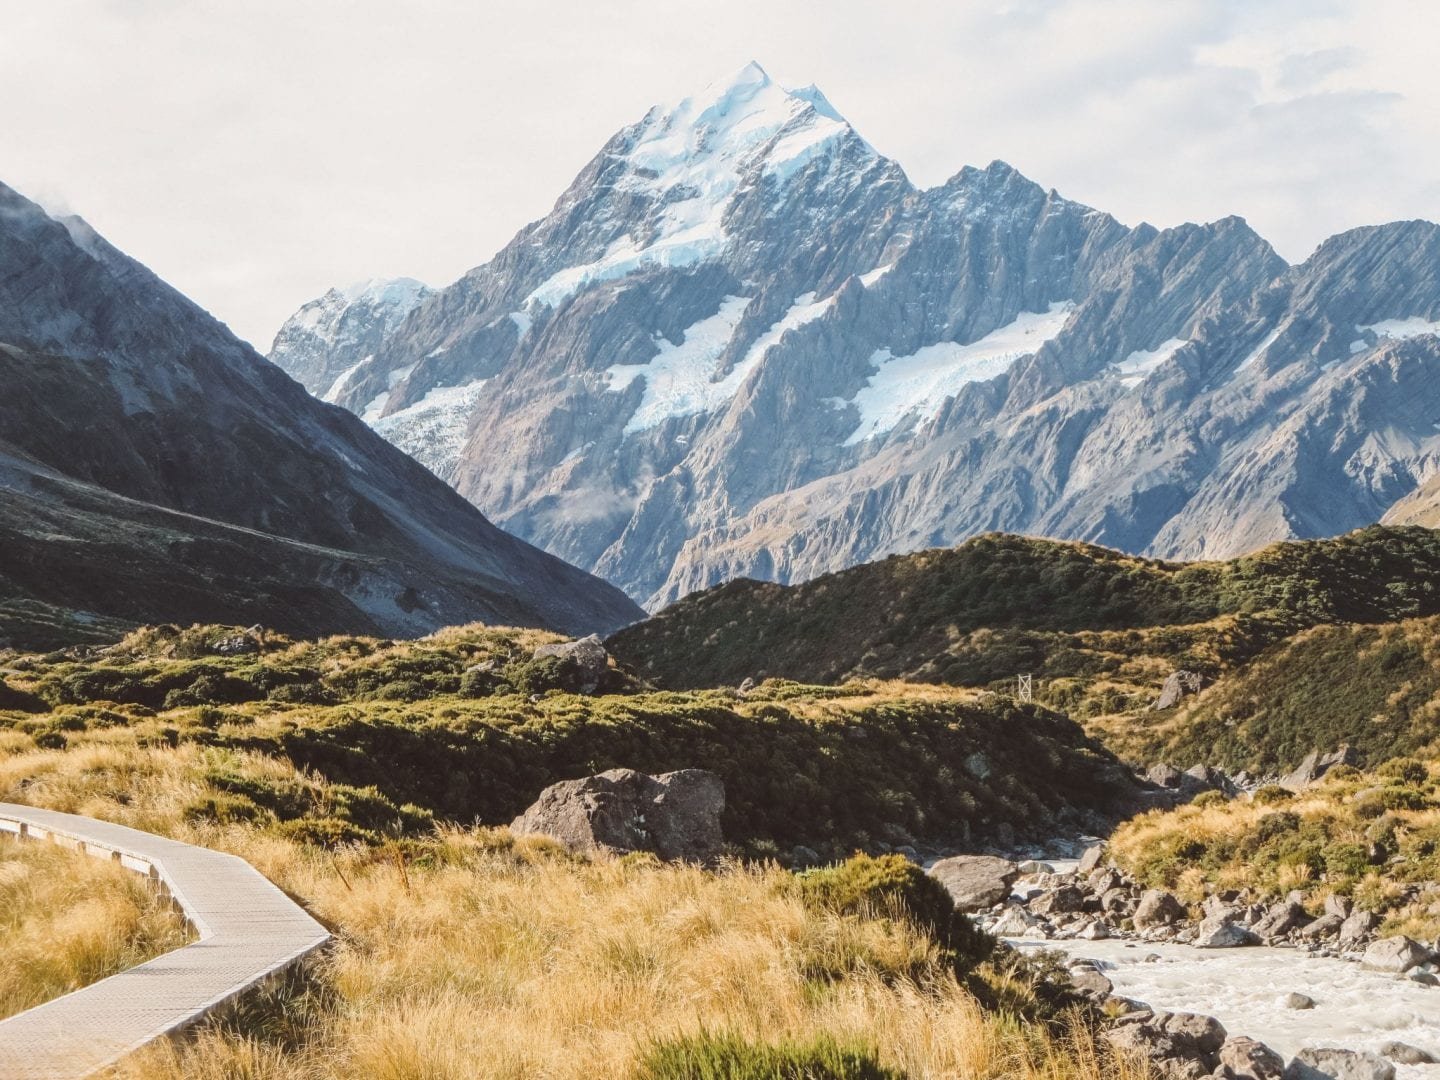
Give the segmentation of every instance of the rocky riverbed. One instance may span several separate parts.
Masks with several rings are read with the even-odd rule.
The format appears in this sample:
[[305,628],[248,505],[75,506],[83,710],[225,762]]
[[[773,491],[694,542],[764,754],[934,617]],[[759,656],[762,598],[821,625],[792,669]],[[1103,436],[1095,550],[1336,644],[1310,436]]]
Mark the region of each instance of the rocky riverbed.
[[1055,949],[1067,957],[1074,986],[1118,1017],[1111,1039],[1151,1059],[1166,1080],[1196,1080],[1207,1075],[1242,1080],[1379,1080],[1440,1077],[1440,944],[1376,935],[1379,919],[1332,896],[1318,915],[1307,909],[1297,893],[1267,904],[1239,892],[1212,895],[1193,908],[1164,890],[1143,889],[1107,860],[1098,844],[1076,862],[1017,861],[991,856],[963,856],[938,860],[928,869],[981,926],[1025,951]]

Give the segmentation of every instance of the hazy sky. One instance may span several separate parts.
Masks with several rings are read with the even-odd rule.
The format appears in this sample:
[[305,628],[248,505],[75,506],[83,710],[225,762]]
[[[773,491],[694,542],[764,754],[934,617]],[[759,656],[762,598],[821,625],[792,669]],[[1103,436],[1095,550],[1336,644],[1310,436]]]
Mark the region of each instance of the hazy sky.
[[1430,0],[748,0],[99,0],[0,0],[0,96],[10,104],[0,132],[0,179],[50,207],[74,211],[265,350],[280,320],[332,284],[403,273],[440,285],[489,258],[523,223],[542,215],[604,140],[658,101],[675,101],[753,58],[786,86],[816,82],[859,132],[924,186],[939,183],[963,166],[1002,158],[1043,184],[1135,223],[1173,224],[1240,213],[1292,260],[1302,259],[1326,234],[1359,224],[1408,217],[1440,218],[1440,3]]

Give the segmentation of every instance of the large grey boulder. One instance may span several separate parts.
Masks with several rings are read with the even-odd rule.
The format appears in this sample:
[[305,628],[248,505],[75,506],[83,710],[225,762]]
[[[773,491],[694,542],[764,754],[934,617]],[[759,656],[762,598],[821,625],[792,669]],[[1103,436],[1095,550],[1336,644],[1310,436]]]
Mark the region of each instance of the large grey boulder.
[[1396,1071],[1390,1062],[1373,1053],[1327,1048],[1305,1048],[1300,1051],[1288,1066],[1284,1074],[1284,1080],[1394,1080]]
[[1143,892],[1133,916],[1133,922],[1137,931],[1173,925],[1183,920],[1186,914],[1186,909],[1174,895],[1164,890],[1153,889]]
[[1312,920],[1300,904],[1292,901],[1273,904],[1252,928],[1259,937],[1267,941],[1283,937],[1291,931],[1304,926]]
[[1436,1063],[1436,1057],[1428,1051],[1400,1041],[1388,1041],[1380,1046],[1380,1054],[1391,1061],[1404,1065],[1424,1065]]
[[1361,964],[1367,969],[1398,974],[1402,974],[1430,959],[1430,950],[1418,942],[1402,935],[1380,939],[1371,944],[1365,951]]
[[1148,1061],[1154,1074],[1166,1080],[1194,1080],[1211,1075],[1219,1063],[1218,1055],[1226,1040],[1225,1028],[1214,1018],[1197,1014],[1160,1012],[1153,1014],[1140,1014],[1132,1020],[1127,1018],[1105,1032],[1103,1037],[1120,1053]]
[[1317,750],[1310,753],[1297,768],[1280,780],[1280,785],[1292,791],[1300,791],[1322,778],[1331,770],[1340,765],[1358,766],[1360,762],[1359,754],[1346,743],[1332,753],[1323,755]]
[[1019,875],[1018,866],[1009,860],[991,856],[967,855],[938,860],[928,872],[946,887],[960,910],[968,912],[980,911],[991,907],[1009,895],[1011,887]]
[[1343,920],[1339,930],[1338,946],[1345,951],[1353,950],[1364,944],[1380,924],[1381,920],[1372,911],[1356,910]]
[[1162,686],[1160,694],[1150,707],[1153,712],[1173,708],[1185,697],[1199,693],[1203,686],[1203,677],[1198,673],[1185,670],[1177,670],[1168,676]]
[[592,694],[599,688],[607,673],[609,664],[609,655],[598,635],[591,635],[574,641],[543,645],[536,648],[531,656],[535,659],[554,658],[574,666],[579,681],[577,688],[581,693]]
[[1237,1036],[1227,1039],[1218,1052],[1219,1063],[1225,1070],[1230,1080],[1281,1080],[1285,1070],[1285,1061],[1280,1055],[1263,1043],[1245,1036]]
[[711,862],[721,854],[723,842],[720,820],[725,804],[724,784],[714,773],[697,769],[686,769],[655,776],[628,769],[615,769],[586,778],[560,782],[545,789],[536,802],[513,822],[511,828],[517,835],[548,835],[575,851],[652,852],[664,859]]
[[1226,916],[1211,916],[1203,920],[1197,929],[1196,936],[1192,943],[1194,947],[1205,949],[1227,948],[1251,946],[1259,944],[1259,937],[1249,929]]
[[1075,871],[1077,877],[1085,877],[1092,873],[1100,867],[1106,854],[1107,848],[1104,843],[1098,843],[1087,847],[1080,857]]

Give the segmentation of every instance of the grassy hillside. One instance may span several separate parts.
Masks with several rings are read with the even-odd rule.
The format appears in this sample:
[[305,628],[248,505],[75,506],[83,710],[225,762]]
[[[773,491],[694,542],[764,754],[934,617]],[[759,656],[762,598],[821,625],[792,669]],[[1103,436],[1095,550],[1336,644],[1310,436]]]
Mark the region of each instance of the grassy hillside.
[[1440,618],[1425,618],[1386,624],[1317,626],[1278,643],[1179,708],[1166,713],[1113,718],[1103,723],[1112,746],[1138,760],[1203,761],[1263,773],[1288,769],[1313,749],[1329,750],[1346,741],[1360,753],[1363,761],[1377,764],[1389,757],[1420,753],[1440,754]]
[[653,692],[617,669],[595,697],[568,692],[572,676],[561,663],[531,660],[533,647],[553,638],[538,632],[461,628],[409,643],[350,637],[303,643],[271,635],[258,655],[216,656],[210,645],[232,631],[216,627],[138,632],[103,653],[13,655],[0,663],[0,726],[38,768],[87,752],[101,774],[135,747],[173,752],[193,767],[181,813],[193,820],[255,821],[290,835],[339,842],[424,833],[435,820],[507,824],[553,782],[621,766],[656,772],[685,767],[711,768],[726,782],[726,836],[750,850],[787,852],[800,843],[830,854],[916,842],[1000,842],[1096,828],[1126,797],[1118,764],[1071,721],[1047,709],[973,691],[877,682],[818,689],[774,680],[744,698],[729,691]]
[[790,587],[739,580],[690,597],[610,639],[612,650],[643,676],[672,688],[733,684],[763,674],[823,684],[858,676],[981,685],[1028,670],[1046,678],[1101,674],[1128,658],[1182,659],[1218,637],[1230,637],[1212,657],[1217,664],[1238,660],[1303,626],[1337,622],[1369,622],[1440,613],[1440,535],[1426,529],[1373,527],[1335,540],[1278,544],[1246,557],[1222,563],[1172,564],[1140,559],[1101,548],[1003,535],[983,536],[955,548],[897,556]]

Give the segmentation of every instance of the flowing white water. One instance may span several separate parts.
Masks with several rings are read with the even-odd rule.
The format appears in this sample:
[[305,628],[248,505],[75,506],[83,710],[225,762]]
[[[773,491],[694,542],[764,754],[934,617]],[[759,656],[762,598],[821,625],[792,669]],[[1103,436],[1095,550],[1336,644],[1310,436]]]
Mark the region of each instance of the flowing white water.
[[[1310,956],[1297,950],[1257,947],[1206,951],[1182,945],[1122,941],[1054,941],[1014,940],[1009,942],[1022,950],[1055,949],[1069,956],[1097,960],[1119,995],[1140,1001],[1158,1010],[1192,1012],[1217,1017],[1230,1034],[1255,1037],[1288,1058],[1307,1045],[1374,1051],[1390,1040],[1408,1043],[1440,1057],[1440,990],[1361,968],[1352,962]],[[1397,1066],[1397,1077],[1406,1080],[1438,1080],[1440,1066]],[[1281,1005],[1281,998],[1292,991],[1307,995],[1317,1002],[1313,1010],[1294,1010]]]

